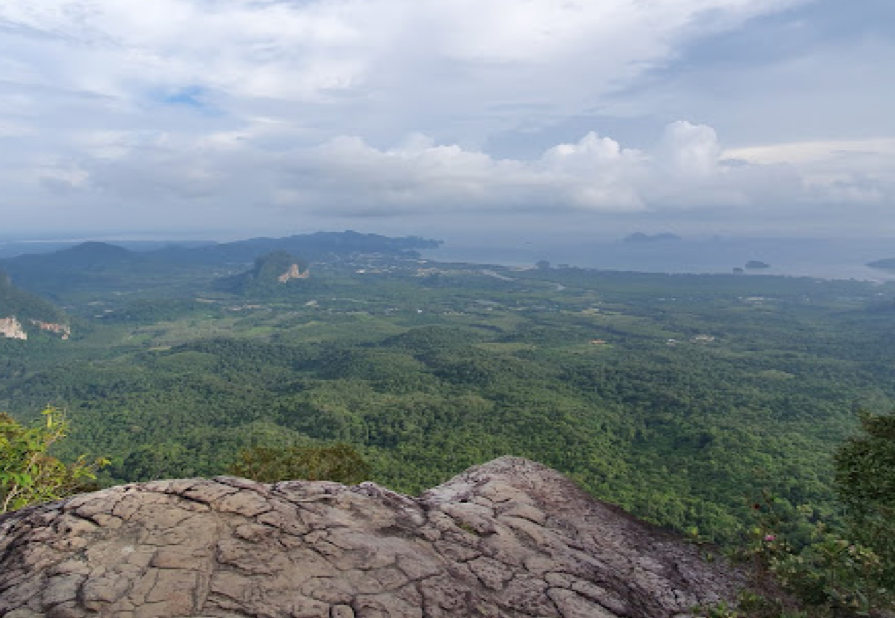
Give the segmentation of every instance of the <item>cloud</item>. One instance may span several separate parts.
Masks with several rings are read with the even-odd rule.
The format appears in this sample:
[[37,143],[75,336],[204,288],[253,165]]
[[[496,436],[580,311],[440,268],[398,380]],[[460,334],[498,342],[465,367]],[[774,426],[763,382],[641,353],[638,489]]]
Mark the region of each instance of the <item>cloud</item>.
[[403,217],[450,213],[539,213],[547,215],[568,212],[603,213],[668,213],[706,210],[754,212],[809,203],[852,205],[880,203],[895,196],[892,185],[895,167],[874,171],[840,153],[838,166],[842,173],[824,182],[811,174],[816,168],[730,158],[731,152],[723,152],[713,128],[681,121],[670,124],[650,149],[625,148],[615,140],[590,132],[576,142],[555,145],[533,159],[495,158],[483,151],[464,148],[456,144],[440,144],[419,133],[390,148],[376,148],[359,137],[341,136],[310,146],[271,149],[267,143],[274,128],[264,125],[239,132],[209,136],[191,142],[168,136],[135,147],[122,156],[97,158],[79,166],[88,172],[81,190],[100,191],[140,208],[142,204],[208,211],[225,210],[237,202],[247,213],[270,212],[358,217]]
[[[737,32],[761,33],[775,18],[795,33],[791,21],[829,0],[679,0],[659,3],[575,0],[431,0],[256,0],[9,0],[0,4],[0,176],[5,192],[0,205],[7,225],[40,226],[42,222],[123,229],[165,223],[166,227],[281,228],[281,222],[316,216],[402,218],[527,213],[547,219],[576,214],[761,219],[782,212],[837,218],[849,207],[877,216],[895,196],[893,156],[876,142],[892,138],[862,126],[863,135],[847,136],[849,123],[883,117],[866,91],[886,92],[893,80],[872,80],[892,45],[876,36],[846,50],[848,39],[837,39],[836,46],[790,56],[775,70],[747,60],[759,36],[745,37],[735,46],[737,65],[693,59],[699,41],[722,41]],[[527,130],[539,136],[535,147],[494,151],[495,135],[523,136]],[[619,118],[647,118],[635,140],[619,128]],[[813,135],[793,138],[795,119],[802,119]],[[835,118],[836,139],[818,132]],[[853,70],[856,76],[836,90],[836,80]],[[852,113],[859,101],[873,113]],[[718,134],[735,143],[726,151]]]
[[[225,2],[205,0],[48,0],[39,3],[11,0],[0,5],[0,32],[12,45],[5,45],[6,64],[14,68],[15,82],[115,98],[128,107],[160,102],[154,93],[199,90],[229,113],[240,115],[248,108],[272,108],[279,117],[296,120],[309,110],[293,106],[322,105],[346,111],[360,107],[373,123],[401,124],[400,133],[454,124],[459,137],[468,137],[458,123],[475,128],[527,116],[533,108],[559,114],[581,111],[674,57],[676,44],[700,33],[728,30],[755,16],[784,10],[800,1],[685,0],[650,5],[622,0],[585,1],[517,0],[422,2],[411,0],[320,0],[313,2]],[[368,125],[359,120],[348,132],[367,133]]]
[[721,149],[714,128],[702,125],[695,125],[685,121],[677,121],[666,127],[659,149],[659,159],[672,175],[682,175],[688,177],[707,177],[717,171]]

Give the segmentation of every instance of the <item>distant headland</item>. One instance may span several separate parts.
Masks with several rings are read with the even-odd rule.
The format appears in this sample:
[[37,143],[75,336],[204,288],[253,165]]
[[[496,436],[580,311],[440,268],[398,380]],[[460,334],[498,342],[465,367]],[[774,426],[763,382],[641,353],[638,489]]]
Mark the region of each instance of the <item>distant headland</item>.
[[682,238],[672,233],[660,233],[652,235],[646,234],[640,232],[636,232],[626,236],[623,240],[623,242],[630,243],[652,242],[667,241],[678,241]]
[[890,258],[875,261],[867,263],[869,267],[881,270],[891,271],[895,271],[895,258]]

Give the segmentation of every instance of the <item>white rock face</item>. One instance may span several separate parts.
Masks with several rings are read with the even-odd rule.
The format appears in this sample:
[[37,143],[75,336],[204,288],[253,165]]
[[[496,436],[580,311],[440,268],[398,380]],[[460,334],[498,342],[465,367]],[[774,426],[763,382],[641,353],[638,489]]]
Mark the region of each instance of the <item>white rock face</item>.
[[366,483],[351,488],[334,483],[293,481],[267,485],[230,477],[166,481],[122,486],[20,511],[0,519],[0,616],[15,618],[102,616],[132,618],[177,617],[276,617],[291,618],[414,617],[670,618],[688,616],[692,606],[732,598],[743,579],[726,564],[702,562],[696,548],[609,505],[593,500],[559,473],[524,459],[502,458],[470,470],[415,499]]
[[3,337],[14,339],[27,340],[28,336],[26,332],[23,329],[22,325],[14,315],[6,318],[0,318],[0,335],[5,336]]

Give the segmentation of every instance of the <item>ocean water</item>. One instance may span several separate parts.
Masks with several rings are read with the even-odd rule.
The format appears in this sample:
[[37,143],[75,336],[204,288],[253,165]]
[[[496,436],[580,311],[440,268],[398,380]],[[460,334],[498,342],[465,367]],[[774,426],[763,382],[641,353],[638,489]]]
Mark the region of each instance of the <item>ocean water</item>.
[[895,257],[895,239],[832,239],[722,238],[636,242],[612,241],[587,241],[557,238],[543,239],[532,238],[523,240],[481,239],[464,239],[448,240],[438,249],[423,252],[425,257],[441,261],[459,261],[517,266],[531,266],[543,259],[554,265],[567,264],[571,266],[609,270],[673,273],[732,273],[734,268],[743,268],[748,261],[756,260],[769,264],[771,268],[745,271],[755,274],[802,276],[830,279],[855,279],[873,281],[895,281],[895,273],[871,268],[865,265],[871,261]]

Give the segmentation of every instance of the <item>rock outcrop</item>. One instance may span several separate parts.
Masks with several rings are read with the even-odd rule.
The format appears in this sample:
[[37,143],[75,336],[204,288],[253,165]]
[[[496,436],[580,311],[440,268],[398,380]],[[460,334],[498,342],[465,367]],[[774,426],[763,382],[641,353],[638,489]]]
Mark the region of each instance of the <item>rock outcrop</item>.
[[30,320],[31,324],[43,331],[49,332],[61,336],[61,339],[68,340],[71,334],[71,326],[67,324],[46,322],[32,319]]
[[290,617],[294,618],[431,617],[667,618],[688,616],[693,606],[731,597],[742,582],[738,573],[721,563],[703,563],[696,547],[588,496],[559,473],[524,459],[502,458],[470,470],[415,499],[366,482],[354,488],[328,482],[291,481],[268,485],[231,477],[165,481],[126,485],[20,511],[0,519],[0,616],[15,618],[104,616],[128,618],[178,617]]
[[[26,340],[28,339],[28,335],[20,321],[14,315],[6,318],[0,318],[0,336],[7,338]],[[40,330],[60,335],[63,340],[69,339],[71,332],[71,327],[67,324],[46,322],[30,318],[29,323]]]
[[293,279],[306,279],[310,277],[310,269],[308,268],[302,272],[298,263],[293,263],[286,272],[278,276],[277,279],[280,283],[285,283]]
[[4,318],[0,318],[0,336],[7,338],[23,340],[27,340],[28,336],[21,324],[15,316],[11,316]]

